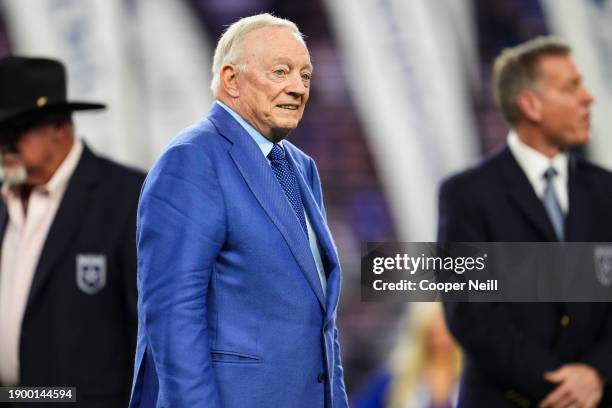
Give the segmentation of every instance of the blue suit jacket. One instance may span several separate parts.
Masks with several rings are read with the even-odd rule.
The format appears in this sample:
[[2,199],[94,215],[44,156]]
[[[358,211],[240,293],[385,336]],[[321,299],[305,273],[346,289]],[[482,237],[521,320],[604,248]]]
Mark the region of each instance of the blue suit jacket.
[[335,319],[340,287],[340,268],[336,250],[326,224],[319,177],[313,160],[290,143],[284,142],[287,157],[298,179],[305,207],[319,241],[328,282],[327,296],[324,295],[308,241],[269,164],[252,138],[221,106],[215,104],[206,118],[183,131],[172,141],[148,175],[140,199],[137,234],[138,246],[139,329],[131,407],[347,407]]

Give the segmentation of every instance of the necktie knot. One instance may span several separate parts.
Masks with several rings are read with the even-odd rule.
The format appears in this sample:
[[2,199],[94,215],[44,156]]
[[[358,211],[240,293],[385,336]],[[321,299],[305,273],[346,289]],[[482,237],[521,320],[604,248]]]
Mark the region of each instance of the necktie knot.
[[273,146],[272,150],[270,152],[267,157],[272,161],[283,160],[285,159],[285,153],[282,147],[275,143]]
[[548,167],[545,172],[544,171],[543,178],[547,181],[552,181],[557,174],[557,171],[552,167]]

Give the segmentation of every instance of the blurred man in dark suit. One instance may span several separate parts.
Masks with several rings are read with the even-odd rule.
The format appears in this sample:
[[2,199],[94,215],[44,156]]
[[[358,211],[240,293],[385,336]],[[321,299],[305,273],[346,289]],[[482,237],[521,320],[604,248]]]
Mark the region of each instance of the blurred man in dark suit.
[[79,407],[120,407],[128,404],[132,361],[137,326],[136,298],[135,216],[139,191],[144,175],[97,156],[75,135],[71,115],[73,111],[99,109],[105,105],[66,101],[65,69],[59,61],[39,58],[9,57],[0,60],[0,152],[3,183],[0,207],[0,386],[76,386]]
[[[512,128],[506,147],[474,168],[450,178],[440,187],[439,242],[570,241],[612,241],[612,174],[583,160],[567,150],[587,143],[590,127],[590,108],[593,98],[585,88],[567,45],[553,38],[545,36],[504,51],[495,62],[494,79],[497,105]],[[489,304],[449,303],[445,306],[450,330],[464,348],[466,357],[460,400],[461,407],[511,407],[515,406],[566,407],[609,406],[610,390],[603,387],[612,379],[612,309],[610,304],[556,303]]]

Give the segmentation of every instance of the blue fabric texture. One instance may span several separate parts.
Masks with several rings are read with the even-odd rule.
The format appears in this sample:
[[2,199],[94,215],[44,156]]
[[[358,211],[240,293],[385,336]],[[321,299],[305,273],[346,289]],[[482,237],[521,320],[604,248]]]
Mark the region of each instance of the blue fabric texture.
[[327,297],[323,290],[308,238],[273,169],[255,140],[221,105],[214,104],[208,116],[176,136],[150,171],[142,191],[137,216],[139,324],[131,407],[197,407],[228,408],[241,407],[346,408],[347,404],[336,324],[336,313],[340,290],[340,261],[326,222],[319,176],[314,161],[286,140],[282,144],[286,160],[292,170],[303,206],[319,242],[327,276]]
[[277,144],[274,145],[271,151],[268,155],[273,170],[279,182],[307,237],[308,235],[301,195],[298,187],[297,180],[285,156],[285,151]]

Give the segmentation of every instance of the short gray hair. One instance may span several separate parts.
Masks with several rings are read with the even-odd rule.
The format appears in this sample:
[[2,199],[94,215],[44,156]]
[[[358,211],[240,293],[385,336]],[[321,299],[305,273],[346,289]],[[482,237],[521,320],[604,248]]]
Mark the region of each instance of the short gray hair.
[[267,13],[264,13],[243,18],[235,22],[228,27],[218,41],[213,58],[211,88],[213,94],[216,94],[220,84],[220,73],[222,66],[229,63],[234,64],[238,64],[238,57],[239,45],[245,36],[250,32],[260,28],[269,27],[275,27],[288,28],[301,39],[304,37],[295,24],[289,20],[277,17]]
[[493,75],[494,94],[496,106],[510,125],[516,125],[520,119],[521,114],[516,102],[518,95],[523,91],[533,86],[539,77],[538,64],[542,56],[567,55],[571,53],[571,48],[568,44],[553,36],[541,36],[505,50],[497,57],[494,64]]

